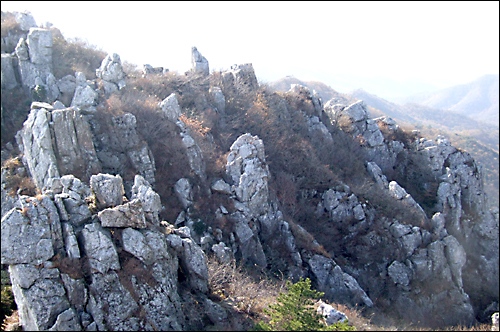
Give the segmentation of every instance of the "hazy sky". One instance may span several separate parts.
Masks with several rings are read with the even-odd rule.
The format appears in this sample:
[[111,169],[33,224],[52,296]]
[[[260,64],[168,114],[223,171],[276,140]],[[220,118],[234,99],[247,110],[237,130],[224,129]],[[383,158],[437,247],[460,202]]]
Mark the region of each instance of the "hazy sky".
[[253,63],[258,79],[269,82],[290,74],[304,80],[320,80],[337,75],[351,75],[368,78],[381,77],[401,81],[415,81],[443,87],[470,82],[486,74],[499,74],[499,1],[478,2],[244,2],[101,2],[1,1],[2,11],[30,11],[39,26],[48,21],[61,30],[65,37],[80,37],[110,53],[118,53],[121,59],[141,66],[147,63],[183,73],[191,67],[191,47],[195,46],[208,59],[211,69],[228,69],[232,64]]

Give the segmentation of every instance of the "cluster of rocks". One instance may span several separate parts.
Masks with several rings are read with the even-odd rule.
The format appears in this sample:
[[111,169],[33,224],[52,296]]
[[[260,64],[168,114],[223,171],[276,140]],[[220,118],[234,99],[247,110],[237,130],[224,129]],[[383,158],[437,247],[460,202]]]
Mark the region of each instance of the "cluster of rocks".
[[333,125],[339,126],[349,133],[352,137],[362,141],[367,148],[368,161],[377,163],[382,170],[387,170],[395,167],[397,155],[404,150],[404,143],[393,140],[385,140],[377,122],[388,123],[394,126],[393,120],[387,117],[376,119],[369,119],[365,103],[363,101],[359,101],[348,106],[341,104],[337,104],[335,98],[325,103],[324,110]]
[[[22,325],[27,330],[181,330],[189,328],[185,318],[188,307],[184,308],[179,288],[179,271],[183,271],[182,278],[187,278],[190,288],[206,298],[208,290],[208,273],[205,254],[190,236],[189,231],[160,226],[158,215],[161,206],[159,197],[142,176],[136,176],[129,203],[124,201],[124,188],[120,177],[106,174],[92,175],[90,188],[73,176],[62,176],[60,188],[52,188],[55,196],[41,195],[36,197],[20,196],[20,207],[8,212],[2,220],[2,264],[9,264],[10,275]],[[81,202],[87,213],[83,215],[74,209],[74,204],[69,201]],[[96,213],[90,213],[87,203],[89,196],[100,211]],[[214,307],[227,316],[222,307],[210,301],[210,312],[214,312]]]
[[159,75],[163,75],[169,72],[169,69],[161,67],[154,67],[148,64],[144,64],[143,67],[143,77],[146,78],[150,75],[154,75],[158,76]]
[[126,76],[124,72],[121,64],[121,60],[118,54],[114,53],[112,55],[108,54],[102,62],[100,67],[96,71],[96,77],[101,78],[104,86],[104,92],[108,95],[126,86],[124,78]]
[[[387,117],[370,120],[364,102],[344,105],[333,99],[324,105],[317,94],[300,85],[293,85],[287,95],[310,104],[308,110],[300,110],[316,143],[333,140],[330,128],[337,126],[362,143],[367,152],[366,167],[380,191],[396,203],[403,204],[415,219],[411,223],[382,216],[363,198],[345,184],[314,193],[304,190],[301,195],[315,195],[314,216],[343,235],[333,240],[343,255],[357,258],[340,264],[333,251],[329,256],[319,250],[320,245],[307,230],[287,219],[279,208],[280,203],[269,195],[269,172],[263,140],[249,132],[239,136],[230,147],[223,178],[208,179],[200,143],[181,118],[183,112],[174,92],[157,105],[165,121],[173,122],[183,145],[193,177],[181,177],[172,188],[183,208],[172,225],[160,219],[161,201],[154,189],[156,169],[153,154],[137,131],[137,118],[129,113],[113,116],[106,129],[95,115],[100,88],[79,72],[56,80],[52,72],[52,37],[49,30],[37,28],[30,14],[21,14],[17,17],[26,36],[21,36],[11,54],[2,54],[2,89],[12,89],[20,85],[38,94],[44,92],[47,103],[33,102],[29,116],[16,137],[25,167],[42,193],[35,197],[19,195],[8,202],[10,209],[2,207],[2,264],[8,264],[22,324],[26,329],[79,330],[177,330],[190,328],[182,288],[186,286],[200,297],[203,309],[215,325],[230,317],[225,309],[208,299],[208,274],[206,254],[211,253],[223,264],[238,260],[263,269],[274,263],[289,279],[311,278],[314,288],[324,293],[328,301],[388,309],[409,322],[434,326],[471,324],[478,315],[490,315],[498,300],[498,216],[488,211],[483,190],[481,169],[468,153],[456,149],[442,136],[435,141],[419,139],[412,147],[386,137],[384,133],[398,131],[397,123]],[[388,180],[384,173],[396,166],[399,154],[410,149],[423,160],[438,184],[435,211],[430,217],[400,183]],[[215,108],[224,124],[225,98],[223,91],[246,93],[259,87],[252,64],[242,64],[221,73],[223,87],[211,87],[199,103]],[[125,75],[118,54],[109,54],[95,71],[105,96],[123,88]],[[195,194],[205,188],[206,196],[222,198],[214,217],[219,225],[229,224],[228,229],[203,227],[205,217],[194,214]],[[204,77],[209,75],[208,60],[192,47],[192,72]],[[346,318],[325,303],[318,308],[330,324]],[[144,65],[144,76],[164,74],[166,70]],[[279,102],[280,117],[290,117],[287,100]],[[126,166],[136,175],[132,182],[122,181]],[[2,45],[12,43],[7,37]]]
[[[35,21],[29,12],[16,13],[16,19],[23,33],[9,36],[5,41],[2,37],[2,89],[9,90],[22,86],[36,101],[52,103],[58,101],[66,106],[77,106],[81,111],[95,112],[94,107],[97,101],[99,89],[94,81],[88,81],[83,73],[79,72],[56,79],[53,72],[53,59],[52,55],[53,37],[50,29],[37,27]],[[96,71],[97,78],[101,79],[103,92],[107,95],[125,86],[125,76],[119,55],[115,53],[106,56],[101,65]],[[12,52],[10,45],[15,38],[16,45]]]

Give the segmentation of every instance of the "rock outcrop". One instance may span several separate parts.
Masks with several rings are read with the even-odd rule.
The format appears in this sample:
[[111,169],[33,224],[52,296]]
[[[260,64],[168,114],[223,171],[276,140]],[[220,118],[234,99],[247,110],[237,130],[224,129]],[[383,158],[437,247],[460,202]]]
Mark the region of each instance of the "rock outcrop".
[[24,154],[28,168],[37,186],[41,189],[52,186],[51,180],[67,174],[76,174],[84,178],[89,179],[91,175],[99,172],[101,167],[95,151],[91,132],[88,124],[79,111],[71,108],[56,110],[49,104],[34,102],[31,107],[31,111],[21,130],[18,134],[19,138],[20,149]]
[[75,107],[86,110],[90,108],[95,105],[98,97],[98,93],[89,85],[83,72],[75,72],[76,81],[76,85],[73,97],[70,106]]
[[230,70],[222,72],[222,75],[224,90],[236,90],[242,92],[255,91],[259,86],[253,67],[252,63],[246,63],[248,64],[233,65]]
[[125,79],[125,74],[122,67],[121,60],[119,55],[115,53],[111,54],[108,54],[102,62],[100,67],[96,71],[96,76],[102,79],[104,86],[105,93],[109,95],[110,94],[126,86]]
[[57,99],[59,92],[52,70],[52,33],[48,30],[40,28],[30,28],[29,32],[26,39],[21,38],[16,47],[15,52],[19,61],[18,65],[22,85],[28,92],[36,91],[35,97],[39,101],[46,101],[51,103]]
[[154,67],[148,64],[144,64],[143,67],[143,77],[147,77],[150,75],[161,75],[167,73],[169,70],[165,68],[161,67]]
[[[387,170],[395,166],[397,156],[404,148],[404,144],[398,141],[386,141],[377,123],[378,120],[368,118],[368,112],[363,101],[359,101],[348,106],[341,104],[337,104],[335,99],[329,101],[325,104],[324,109],[332,124],[339,126],[353,138],[361,139],[361,142],[366,146],[366,150],[368,155],[369,161],[377,163],[382,170]],[[392,120],[385,120],[390,122]]]
[[[37,197],[20,196],[20,209],[12,209],[2,220],[2,264],[9,264],[12,283],[22,326],[28,330],[178,330],[189,329],[185,319],[186,313],[179,289],[179,264],[187,275],[190,285],[204,296],[208,290],[208,275],[205,255],[186,233],[173,233],[165,237],[158,226],[138,227],[133,220],[134,216],[125,213],[121,216],[125,223],[105,226],[100,215],[105,209],[80,225],[61,220],[57,205],[48,195],[42,195]],[[102,174],[91,182],[101,184],[93,189],[105,197],[104,201],[116,200],[122,193],[111,188],[122,186],[120,178]],[[150,187],[139,175],[135,180],[136,211],[141,208]],[[82,185],[78,179],[72,177],[70,182],[63,180],[70,196],[76,181]],[[145,207],[144,212],[157,213],[154,209]],[[127,209],[127,203],[116,208]],[[214,309],[221,310],[217,305],[213,304]],[[105,179],[111,180],[109,185]]]
[[196,47],[192,47],[192,54],[191,58],[192,70],[195,73],[200,74],[203,76],[208,76],[209,74],[209,64],[207,59],[203,56],[201,54],[197,49]]

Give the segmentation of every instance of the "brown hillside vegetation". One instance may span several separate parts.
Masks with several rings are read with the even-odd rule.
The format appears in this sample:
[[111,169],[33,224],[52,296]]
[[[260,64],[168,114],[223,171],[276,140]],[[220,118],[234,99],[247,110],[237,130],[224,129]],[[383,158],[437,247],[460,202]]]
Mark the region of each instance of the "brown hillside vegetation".
[[[158,283],[155,277],[159,265],[147,264],[123,248],[125,230],[144,235],[154,228],[165,247],[166,254],[154,252],[151,256],[171,256],[172,280],[181,302],[187,328],[195,330],[252,330],[275,323],[271,311],[284,293],[290,292],[292,282],[304,279],[327,288],[316,295],[349,318],[343,329],[366,331],[432,331],[431,327],[454,331],[491,331],[490,316],[494,301],[485,293],[475,302],[469,299],[470,280],[486,272],[464,263],[476,251],[481,252],[483,244],[461,245],[477,227],[486,233],[498,228],[498,219],[482,224],[482,205],[465,201],[470,196],[483,196],[482,187],[474,192],[466,188],[450,196],[440,193],[444,181],[440,172],[453,162],[448,160],[434,169],[418,144],[423,136],[433,140],[444,133],[459,150],[468,151],[483,166],[485,191],[491,206],[498,206],[498,151],[490,147],[493,136],[467,130],[458,132],[398,120],[398,128],[371,119],[385,114],[383,109],[367,106],[370,121],[360,120],[368,133],[368,126],[381,137],[380,150],[375,149],[346,116],[335,118],[305,93],[290,91],[290,84],[301,84],[317,92],[323,104],[332,99],[346,106],[357,103],[355,98],[335,91],[321,82],[304,82],[290,76],[276,83],[254,86],[227,82],[228,72],[218,70],[202,76],[193,70],[182,74],[174,71],[147,76],[133,65],[124,65],[126,86],[105,93],[105,82],[95,74],[107,54],[82,39],[65,39],[59,29],[51,28],[53,36],[53,73],[57,79],[82,71],[98,97],[94,104],[82,111],[97,158],[105,145],[120,145],[105,135],[114,132],[116,119],[126,115],[134,119],[133,133],[154,158],[154,172],[149,190],[158,204],[157,220],[146,216],[149,228],[138,231],[131,226],[106,227],[103,237],[110,235],[112,249],[116,248],[120,268],[110,268],[109,275],[117,273],[117,284],[141,305],[129,317],[147,320],[146,299],[140,298],[137,283],[151,284],[147,295],[155,299]],[[32,227],[44,208],[40,203],[45,196],[35,182],[15,139],[38,96],[28,89],[17,87],[11,90],[2,89],[2,192],[15,199],[26,200],[24,208],[13,206],[23,225]],[[267,214],[244,215],[248,209],[236,192],[238,182],[228,170],[233,144],[245,133],[262,140],[264,155],[257,167],[264,173],[266,202],[262,203],[277,217],[270,222],[277,225],[264,240]],[[48,266],[33,265],[39,272],[54,268],[84,285],[101,282],[91,275],[86,248],[78,258],[60,257],[55,248]],[[11,283],[7,265],[2,265],[2,330],[20,330],[17,310],[12,290],[21,287]],[[125,189],[117,195],[126,203],[135,199],[130,188],[140,171],[126,151],[120,151],[122,158],[115,174]],[[448,310],[448,302],[470,311],[470,324],[453,326],[444,319],[423,317],[418,321],[411,315],[434,315],[434,291],[439,297],[437,316]],[[68,218],[60,223],[77,233],[91,223],[98,224],[104,208],[98,205],[96,186],[80,200],[90,205],[90,216],[81,223],[70,226],[74,219]],[[197,254],[199,261],[193,263],[197,279],[204,273],[195,269],[205,264],[208,271],[208,291],[195,288],[185,262]],[[395,161],[379,168],[387,181],[384,188],[369,168],[374,152],[381,155],[385,150]],[[202,176],[193,169],[184,139],[186,134],[199,148],[204,165]],[[480,176],[474,160],[457,152],[461,169],[465,169],[472,188]],[[183,114],[171,121],[159,104],[173,93]],[[11,15],[2,12],[2,36],[20,32]],[[56,214],[71,207],[62,200],[78,195],[65,185],[58,197],[52,190],[47,192],[61,201]],[[181,179],[187,179],[191,190],[190,205],[185,205],[175,187]],[[249,242],[264,254],[264,265],[256,263],[242,253]],[[450,210],[447,199],[459,208],[458,227],[436,213]],[[338,288],[353,298],[330,303],[324,293]],[[207,312],[207,302],[227,314],[218,324]],[[228,263],[216,256],[213,244],[222,246],[234,255]],[[217,108],[213,91],[220,89],[225,100],[224,112]],[[225,192],[214,189],[214,183],[221,180],[231,189]],[[404,303],[409,303],[423,312],[405,312]],[[146,211],[146,203],[139,202],[132,212]],[[86,186],[90,176],[74,173]],[[80,310],[87,314],[85,306],[93,306],[98,293]],[[395,184],[405,193],[395,198]],[[27,203],[39,206],[40,211],[28,210]],[[315,311],[320,304],[316,301],[306,307]],[[77,234],[77,247],[85,240]],[[462,239],[461,227],[470,232]],[[321,128],[313,131],[312,120]],[[425,309],[420,303],[433,303]],[[496,252],[493,245],[486,254]],[[461,278],[466,272],[474,277]],[[63,242],[58,249],[67,250]],[[321,279],[334,281],[321,284]],[[106,275],[95,269],[92,273]],[[353,294],[364,300],[355,300]]]

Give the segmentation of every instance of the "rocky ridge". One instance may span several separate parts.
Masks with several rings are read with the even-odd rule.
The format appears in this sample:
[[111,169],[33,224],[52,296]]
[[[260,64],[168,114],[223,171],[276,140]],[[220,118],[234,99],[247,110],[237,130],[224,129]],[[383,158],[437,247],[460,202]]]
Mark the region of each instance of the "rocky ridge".
[[[486,209],[481,169],[467,153],[456,149],[442,136],[436,142],[420,138],[410,145],[389,138],[380,126],[396,132],[397,124],[389,118],[370,119],[362,101],[346,106],[333,100],[323,104],[315,93],[297,84],[286,95],[310,103],[312,113],[302,112],[310,132],[328,141],[333,139],[329,127],[340,127],[354,139],[361,139],[367,156],[366,167],[381,191],[402,204],[416,217],[414,226],[381,216],[346,184],[311,194],[318,198],[314,214],[330,225],[344,229],[340,244],[356,239],[357,245],[343,247],[349,256],[357,258],[340,265],[335,256],[322,254],[316,239],[304,246],[303,239],[311,234],[284,215],[278,200],[269,193],[270,172],[265,151],[265,142],[251,132],[240,135],[229,148],[223,178],[208,178],[200,143],[180,117],[183,111],[174,92],[157,105],[165,120],[175,124],[194,178],[180,178],[173,188],[182,210],[173,223],[160,220],[161,198],[154,190],[156,169],[153,153],[137,131],[137,118],[130,113],[114,116],[110,130],[101,130],[96,107],[99,94],[112,95],[127,84],[118,54],[108,55],[97,70],[97,76],[103,81],[104,91],[81,73],[56,81],[52,78],[48,30],[30,27],[26,43],[22,38],[6,63],[19,61],[19,67],[5,65],[2,54],[2,90],[19,84],[33,91],[45,90],[49,102],[33,102],[29,116],[16,137],[24,165],[42,194],[34,197],[19,194],[10,203],[13,208],[2,213],[2,264],[8,264],[22,326],[28,330],[183,330],[193,328],[188,319],[186,287],[203,299],[201,308],[216,326],[227,322],[228,310],[209,299],[207,255],[214,255],[222,262],[235,260],[262,268],[278,265],[289,279],[311,278],[316,289],[323,292],[328,301],[393,311],[406,321],[434,326],[471,324],[498,300],[498,215]],[[398,166],[408,150],[421,157],[438,183],[435,212],[429,217],[420,204],[396,180],[389,181],[384,174]],[[212,106],[224,120],[226,99],[222,91],[250,92],[260,88],[251,64],[233,66],[222,74],[222,86],[210,89]],[[227,203],[219,206],[213,218],[221,223],[230,220],[231,230],[209,227],[200,232],[197,225],[204,222],[194,211],[195,191],[208,182],[208,195],[222,195]],[[208,61],[193,47],[193,72],[208,76]],[[135,174],[133,183],[122,182],[127,160]],[[72,101],[69,108],[61,100]]]

